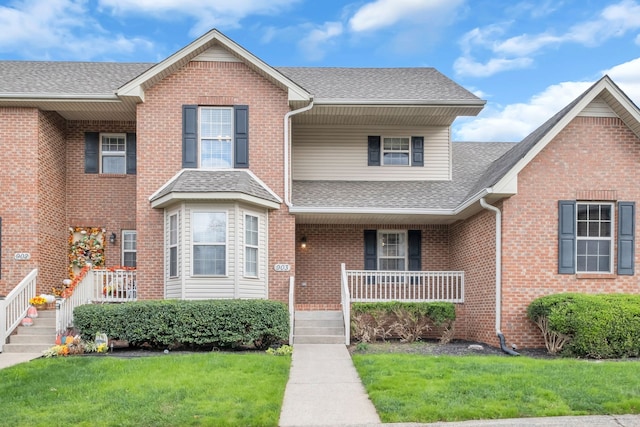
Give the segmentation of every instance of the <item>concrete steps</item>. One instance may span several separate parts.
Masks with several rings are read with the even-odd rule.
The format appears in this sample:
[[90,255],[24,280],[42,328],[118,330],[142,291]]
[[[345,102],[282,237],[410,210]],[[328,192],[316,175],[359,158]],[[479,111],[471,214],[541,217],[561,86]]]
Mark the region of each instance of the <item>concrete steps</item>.
[[56,329],[56,310],[38,310],[38,317],[33,319],[33,326],[19,326],[14,334],[10,335],[7,343],[3,345],[3,353],[41,353],[45,350],[55,345]]
[[294,336],[294,344],[345,344],[345,333],[344,329],[343,316],[341,311],[295,311]]

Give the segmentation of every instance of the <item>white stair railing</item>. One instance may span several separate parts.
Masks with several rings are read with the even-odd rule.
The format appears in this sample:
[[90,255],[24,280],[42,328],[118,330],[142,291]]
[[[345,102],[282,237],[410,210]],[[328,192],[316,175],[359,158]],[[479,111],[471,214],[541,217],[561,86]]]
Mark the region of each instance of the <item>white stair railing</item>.
[[38,269],[33,269],[4,299],[0,300],[0,351],[1,353],[8,337],[19,324],[26,314],[29,307],[29,299],[36,296],[36,284]]
[[350,346],[350,308],[351,300],[347,276],[345,263],[341,263],[341,300],[343,315],[344,326],[345,336],[345,344]]
[[73,326],[73,311],[77,306],[90,303],[92,302],[92,297],[95,291],[95,280],[93,270],[89,270],[86,274],[76,286],[69,297],[57,301],[56,320],[56,330],[59,332],[64,332],[68,328]]
[[289,282],[289,318],[290,322],[289,341],[289,345],[293,345],[294,338],[295,314],[295,280],[293,276],[291,276]]

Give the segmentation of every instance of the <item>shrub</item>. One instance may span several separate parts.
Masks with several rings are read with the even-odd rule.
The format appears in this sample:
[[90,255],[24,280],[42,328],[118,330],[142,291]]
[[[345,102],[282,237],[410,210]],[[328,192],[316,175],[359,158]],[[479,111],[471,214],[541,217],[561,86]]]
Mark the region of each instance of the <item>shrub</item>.
[[254,345],[261,349],[288,338],[289,328],[289,315],[286,305],[280,302],[265,300],[206,300],[192,301],[170,300],[149,300],[121,304],[83,305],[74,309],[74,324],[84,337],[92,337],[98,332],[105,332],[112,339],[127,340],[131,346],[146,345],[155,348],[208,347],[233,348],[242,345]]
[[542,332],[549,352],[578,357],[607,358],[636,357],[640,356],[640,295],[610,294],[589,295],[585,294],[557,294],[538,298],[530,304],[527,310],[528,317],[537,324]]
[[442,334],[439,340],[443,343],[450,341],[453,336],[453,324],[455,320],[455,304],[436,302],[431,303],[395,302],[378,302],[376,303],[353,303],[352,308],[352,317],[351,322],[354,339],[363,342],[372,342],[378,339],[385,340],[393,335],[407,342],[412,342],[421,338],[427,331],[431,329],[431,325],[442,328]]

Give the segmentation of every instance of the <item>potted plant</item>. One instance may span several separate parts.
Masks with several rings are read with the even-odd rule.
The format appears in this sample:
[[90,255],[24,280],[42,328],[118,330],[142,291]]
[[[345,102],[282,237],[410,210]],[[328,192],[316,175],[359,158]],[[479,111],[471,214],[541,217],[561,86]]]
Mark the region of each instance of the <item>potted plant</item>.
[[46,309],[47,299],[41,296],[34,296],[36,297],[32,297],[29,301],[29,303],[37,309]]

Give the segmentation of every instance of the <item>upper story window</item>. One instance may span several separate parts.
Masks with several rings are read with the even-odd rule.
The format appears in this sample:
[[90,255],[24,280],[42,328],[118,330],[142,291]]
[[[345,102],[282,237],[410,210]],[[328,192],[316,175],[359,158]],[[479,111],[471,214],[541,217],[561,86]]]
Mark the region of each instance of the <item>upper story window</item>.
[[420,136],[402,137],[403,136],[392,137],[368,136],[368,159],[367,157],[368,166],[424,166],[424,137]]
[[90,174],[136,174],[136,133],[111,133],[85,132],[85,173]]
[[393,138],[383,137],[383,153],[382,155],[383,165],[403,165],[408,166],[410,163],[410,139],[407,137],[391,137]]
[[230,168],[233,164],[233,109],[229,107],[200,107],[200,130],[199,134],[200,156],[200,168]]
[[136,267],[137,259],[137,234],[135,230],[122,230],[122,265],[126,267]]
[[613,205],[608,203],[603,204],[595,203],[576,203],[576,268],[577,272],[587,272],[608,273],[612,272],[613,250],[612,252],[613,239],[613,235],[612,231],[613,227]]

